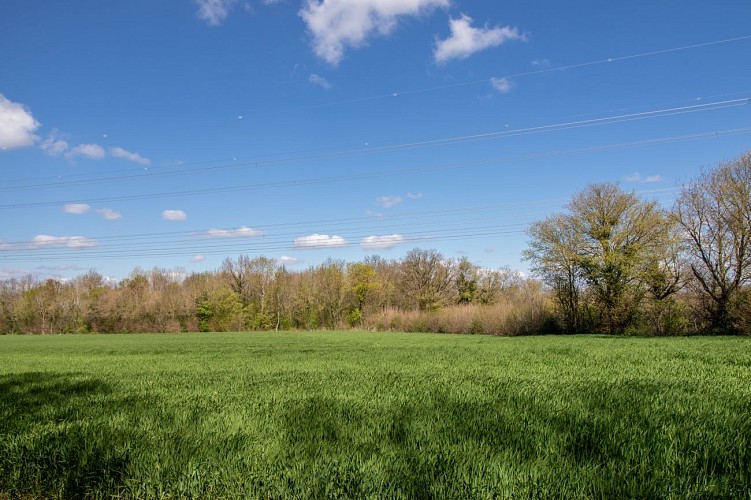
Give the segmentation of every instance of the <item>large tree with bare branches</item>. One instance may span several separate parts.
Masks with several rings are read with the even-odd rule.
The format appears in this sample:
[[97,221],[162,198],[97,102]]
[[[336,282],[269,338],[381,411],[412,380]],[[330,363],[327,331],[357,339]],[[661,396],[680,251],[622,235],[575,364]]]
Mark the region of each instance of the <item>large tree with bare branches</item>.
[[739,292],[751,282],[751,151],[734,160],[720,164],[684,186],[675,204],[674,214],[683,231],[687,250],[691,261],[690,266],[700,298],[701,311],[711,330],[720,333],[730,333],[738,330],[734,308]]

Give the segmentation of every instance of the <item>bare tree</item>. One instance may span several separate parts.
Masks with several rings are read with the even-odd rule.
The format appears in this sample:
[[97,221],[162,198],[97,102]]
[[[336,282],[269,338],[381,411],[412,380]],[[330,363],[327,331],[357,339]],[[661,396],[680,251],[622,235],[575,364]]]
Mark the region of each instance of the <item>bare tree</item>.
[[434,250],[412,249],[405,257],[401,265],[403,293],[410,297],[420,310],[429,310],[436,309],[450,302],[454,283],[455,267],[452,262],[446,261],[440,253]]
[[717,168],[705,172],[698,178],[685,185],[674,207],[674,215],[683,230],[690,259],[691,270],[702,300],[702,312],[711,330],[720,333],[737,331],[734,321],[733,303],[741,289],[751,281],[751,151],[734,160],[719,164]]

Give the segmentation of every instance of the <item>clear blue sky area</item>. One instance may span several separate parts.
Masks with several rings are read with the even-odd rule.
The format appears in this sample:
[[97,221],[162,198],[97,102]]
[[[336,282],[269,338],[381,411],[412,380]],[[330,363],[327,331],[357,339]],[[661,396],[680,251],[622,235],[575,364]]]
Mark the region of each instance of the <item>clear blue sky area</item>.
[[360,260],[369,255],[398,259],[413,247],[436,249],[449,259],[465,256],[482,267],[527,270],[521,256],[529,223],[561,210],[569,198],[592,182],[612,182],[669,206],[684,181],[751,148],[751,4],[748,0],[606,2],[415,0],[132,0],[127,2],[3,0],[0,4],[0,279],[31,274],[38,278],[75,276],[91,269],[118,280],[137,267],[180,268],[189,273],[217,268],[225,257],[265,255],[298,270],[330,259]]

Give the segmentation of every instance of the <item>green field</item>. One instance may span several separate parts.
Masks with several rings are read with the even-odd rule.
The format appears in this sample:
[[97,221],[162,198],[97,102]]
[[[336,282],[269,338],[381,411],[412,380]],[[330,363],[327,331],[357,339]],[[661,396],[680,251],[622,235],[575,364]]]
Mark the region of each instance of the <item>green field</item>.
[[416,334],[319,332],[313,333],[273,333],[0,337],[0,498],[59,497],[220,497],[593,498],[739,498],[751,498],[751,338],[491,337]]

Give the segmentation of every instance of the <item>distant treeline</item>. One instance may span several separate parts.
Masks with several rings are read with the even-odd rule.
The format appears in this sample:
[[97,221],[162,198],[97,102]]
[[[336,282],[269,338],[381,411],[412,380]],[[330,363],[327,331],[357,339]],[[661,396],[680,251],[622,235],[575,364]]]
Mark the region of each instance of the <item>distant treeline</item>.
[[672,209],[666,209],[610,184],[592,184],[573,197],[565,211],[535,223],[529,229],[530,243],[525,255],[535,275],[531,279],[507,268],[491,270],[478,267],[466,259],[448,259],[435,250],[413,249],[402,259],[387,260],[375,256],[360,262],[331,261],[300,271],[291,271],[270,258],[244,256],[226,259],[218,270],[190,275],[179,269],[134,270],[127,279],[112,285],[94,270],[71,280],[36,281],[31,277],[0,281],[0,333],[168,332],[358,328],[388,330],[514,335],[544,333],[601,333],[651,335],[720,334],[751,334],[751,152],[735,160],[722,164],[684,185]]

